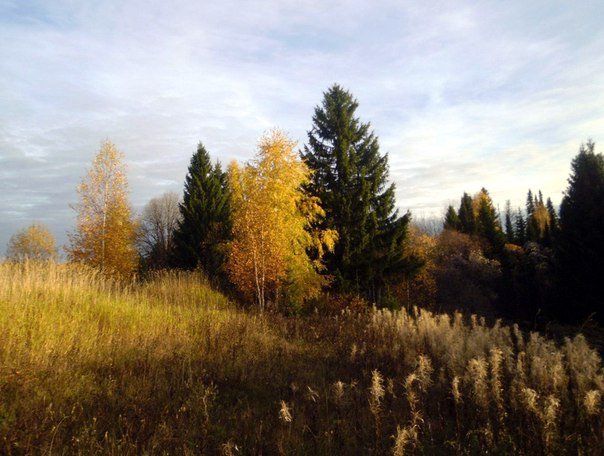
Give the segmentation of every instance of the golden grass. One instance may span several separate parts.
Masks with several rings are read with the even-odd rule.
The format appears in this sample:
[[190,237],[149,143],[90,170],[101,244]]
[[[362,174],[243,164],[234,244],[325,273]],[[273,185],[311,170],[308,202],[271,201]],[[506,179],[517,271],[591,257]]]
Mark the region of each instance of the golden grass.
[[0,454],[451,454],[604,454],[604,374],[600,357],[580,335],[559,345],[543,337],[498,324],[490,326],[476,317],[437,315],[419,310],[394,312],[382,310],[333,316],[286,317],[242,311],[213,289],[199,275],[188,273],[162,273],[143,283],[116,284],[81,266],[29,263],[21,265],[0,264]]

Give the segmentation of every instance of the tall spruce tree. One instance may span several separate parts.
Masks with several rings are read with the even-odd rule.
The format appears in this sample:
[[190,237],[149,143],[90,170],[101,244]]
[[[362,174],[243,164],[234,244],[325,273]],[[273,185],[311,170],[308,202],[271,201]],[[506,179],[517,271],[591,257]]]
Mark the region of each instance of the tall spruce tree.
[[527,195],[526,205],[527,217],[530,217],[533,213],[535,209],[534,200],[533,194],[531,189],[529,189]]
[[480,192],[475,197],[477,201],[476,230],[478,235],[484,238],[489,242],[491,250],[491,254],[496,255],[500,253],[505,243],[505,236],[502,229],[498,214],[486,189],[482,188]]
[[311,180],[306,189],[309,194],[319,198],[326,214],[323,228],[336,229],[340,237],[333,253],[325,256],[327,269],[335,278],[334,285],[341,290],[355,291],[376,302],[380,302],[382,289],[388,274],[406,269],[403,245],[410,216],[409,212],[400,218],[395,208],[395,185],[388,183],[388,164],[387,155],[380,155],[378,139],[370,129],[370,124],[361,122],[355,115],[359,103],[351,94],[336,83],[326,91],[321,105],[315,108],[312,128],[308,133],[308,143],[301,154],[304,161],[313,172]]
[[518,209],[516,217],[516,223],[515,232],[516,234],[515,243],[523,247],[527,240],[526,233],[527,226],[521,209]]
[[459,211],[458,211],[460,222],[460,231],[467,234],[476,234],[476,220],[473,208],[473,202],[472,197],[468,194],[464,192],[464,193],[461,199]]
[[601,284],[604,272],[604,157],[594,152],[595,144],[590,140],[580,148],[578,155],[572,160],[569,184],[560,207],[560,229],[556,242],[556,250],[558,262],[559,294],[562,298],[559,305],[560,315],[573,320],[582,319],[594,312],[599,321],[604,322],[604,289]]
[[529,188],[527,195],[526,209],[527,215],[526,223],[527,225],[526,230],[526,234],[527,240],[535,242],[539,241],[540,237],[540,232],[538,222],[535,216],[535,213],[538,206],[538,200],[536,196],[533,196],[532,190]]
[[190,269],[201,267],[211,278],[221,274],[225,258],[225,243],[229,237],[231,220],[230,216],[229,193],[227,174],[223,172],[219,163],[212,165],[209,155],[202,143],[199,143],[196,153],[192,156],[185,181],[183,200],[180,206],[181,217],[174,235],[175,248],[172,259],[173,264],[181,268]]
[[456,211],[452,205],[449,205],[446,213],[444,222],[443,227],[445,229],[455,230],[459,230],[461,225],[459,217]]
[[516,238],[516,234],[514,228],[512,220],[512,213],[510,200],[506,200],[505,219],[505,229],[506,241],[509,243],[514,243]]
[[549,224],[549,230],[552,241],[555,241],[559,231],[559,218],[552,201],[551,198],[547,198],[546,206],[549,216],[550,223]]

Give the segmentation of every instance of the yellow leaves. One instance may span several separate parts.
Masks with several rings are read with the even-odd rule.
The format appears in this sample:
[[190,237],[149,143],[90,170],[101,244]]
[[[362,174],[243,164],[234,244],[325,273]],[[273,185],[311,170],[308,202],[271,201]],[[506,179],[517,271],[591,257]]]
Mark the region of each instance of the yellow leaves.
[[547,229],[551,222],[550,219],[550,215],[547,209],[543,203],[539,202],[535,205],[535,209],[531,217],[536,221],[536,225],[538,229],[540,237],[544,236]]
[[437,240],[435,237],[421,231],[416,226],[411,225],[408,230],[408,234],[405,243],[405,248],[409,256],[414,256],[425,262],[430,261],[437,246]]
[[86,176],[78,187],[80,202],[74,207],[77,213],[77,221],[76,232],[69,235],[70,245],[67,250],[70,261],[81,262],[100,268],[105,273],[124,278],[129,276],[137,269],[138,257],[135,247],[136,239],[139,231],[137,222],[133,219],[128,201],[128,190],[123,154],[108,140],[103,142],[100,150]]
[[483,189],[475,194],[472,199],[472,208],[474,217],[479,218],[480,208],[484,200],[487,206],[492,206],[492,202],[490,197],[486,191]]
[[57,258],[57,251],[54,237],[45,225],[35,223],[20,231],[11,237],[8,244],[7,259],[11,261],[38,260],[44,261]]
[[310,232],[310,226],[325,216],[318,199],[305,196],[300,187],[309,180],[309,170],[295,152],[296,143],[279,130],[272,130],[261,139],[256,157],[253,161],[242,168],[235,162],[230,165],[229,170],[233,215],[233,240],[230,245],[228,268],[232,280],[248,298],[255,297],[260,307],[264,308],[268,300],[278,301],[280,295],[285,295],[288,300],[297,303],[318,293],[324,280],[318,273],[320,262],[312,262],[306,251],[314,247],[321,257],[325,248],[332,249],[337,237],[334,231],[323,231]]

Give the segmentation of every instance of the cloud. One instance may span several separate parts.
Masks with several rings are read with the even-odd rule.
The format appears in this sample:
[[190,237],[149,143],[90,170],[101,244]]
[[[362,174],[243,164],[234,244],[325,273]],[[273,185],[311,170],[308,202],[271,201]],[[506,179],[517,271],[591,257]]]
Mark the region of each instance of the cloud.
[[604,11],[599,2],[585,2],[570,8],[562,2],[478,2],[318,1],[201,2],[191,1],[164,2],[101,0],[93,3],[64,1],[5,1],[0,3],[0,100],[0,251],[13,232],[32,221],[46,221],[63,244],[74,219],[68,205],[77,199],[75,189],[104,138],[110,137],[127,156],[132,203],[138,210],[151,198],[167,190],[181,191],[189,160],[199,140],[222,162],[251,159],[258,139],[267,128],[282,127],[303,145],[314,109],[328,85],[338,82],[350,89],[360,102],[359,114],[363,121],[370,121],[390,159],[391,177],[396,184],[399,208],[438,214],[448,202],[485,185],[499,204],[510,198],[514,205],[522,204],[527,188],[539,188],[559,202],[571,160],[581,141],[604,130],[604,36],[597,21]]

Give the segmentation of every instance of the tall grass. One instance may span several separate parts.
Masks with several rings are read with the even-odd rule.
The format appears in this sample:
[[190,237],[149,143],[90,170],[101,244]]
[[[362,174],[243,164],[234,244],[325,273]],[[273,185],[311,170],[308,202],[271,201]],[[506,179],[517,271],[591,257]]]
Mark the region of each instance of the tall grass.
[[144,448],[151,450],[165,448],[203,450],[212,443],[208,432],[209,412],[217,384],[225,379],[245,380],[245,376],[269,377],[274,350],[285,350],[286,342],[273,334],[265,320],[238,311],[220,294],[212,290],[199,276],[179,273],[160,275],[148,283],[124,287],[104,279],[88,269],[63,265],[29,263],[22,265],[0,264],[0,453],[35,453],[67,448],[83,452],[137,452]]
[[148,281],[125,286],[106,280],[87,268],[64,265],[31,263],[22,265],[0,264],[0,454],[397,454],[604,454],[604,373],[600,357],[580,335],[559,345],[535,333],[525,335],[517,327],[489,326],[476,317],[437,315],[421,310],[349,312],[333,317],[316,316],[296,318],[242,311],[213,289],[199,275],[187,273],[161,273]]

